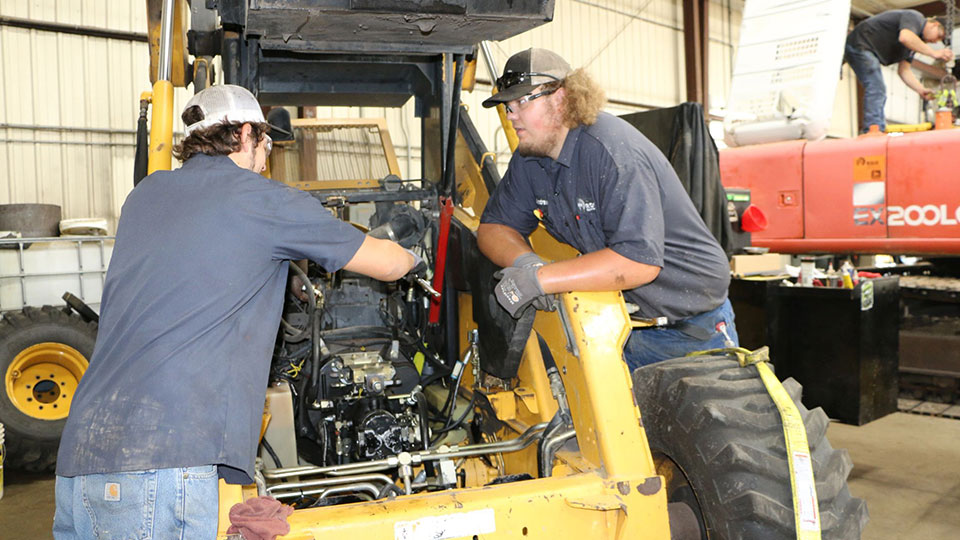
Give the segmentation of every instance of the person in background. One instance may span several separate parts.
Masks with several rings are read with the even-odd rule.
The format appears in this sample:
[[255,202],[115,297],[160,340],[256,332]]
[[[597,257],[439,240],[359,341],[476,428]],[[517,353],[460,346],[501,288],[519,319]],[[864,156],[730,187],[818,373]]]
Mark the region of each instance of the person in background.
[[846,39],[844,59],[854,71],[864,90],[862,132],[867,132],[872,125],[877,125],[881,131],[885,131],[886,125],[884,110],[887,94],[881,71],[881,65],[898,64],[898,74],[905,84],[926,100],[933,97],[935,91],[924,88],[909,66],[916,52],[947,62],[953,60],[953,53],[949,48],[933,49],[929,44],[943,41],[945,33],[944,26],[934,18],[926,19],[916,10],[888,10],[858,23]]

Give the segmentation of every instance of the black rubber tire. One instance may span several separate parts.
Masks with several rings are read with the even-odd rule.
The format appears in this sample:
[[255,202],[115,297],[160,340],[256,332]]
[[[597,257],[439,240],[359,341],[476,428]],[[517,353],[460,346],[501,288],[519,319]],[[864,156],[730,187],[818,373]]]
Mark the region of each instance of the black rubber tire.
[[7,369],[20,352],[28,347],[45,342],[61,343],[70,346],[89,360],[93,352],[97,333],[97,323],[86,322],[77,315],[53,306],[45,306],[41,308],[28,307],[19,312],[5,313],[0,321],[0,422],[5,426],[6,466],[33,472],[53,471],[60,438],[66,419],[54,420],[41,420],[25,414],[16,407],[7,394],[6,379]]
[[[779,412],[764,387],[756,367],[741,368],[736,361],[723,357],[691,357],[671,360],[639,368],[633,372],[634,389],[650,445],[658,459],[669,458],[682,472],[682,478],[695,493],[695,510],[706,525],[710,540],[787,540],[796,538],[793,506],[785,443]],[[813,461],[823,540],[858,540],[868,517],[865,501],[850,497],[846,479],[853,466],[847,450],[834,450],[825,436],[829,420],[821,408],[809,411],[800,402],[802,387],[792,378],[782,382],[804,420]]]

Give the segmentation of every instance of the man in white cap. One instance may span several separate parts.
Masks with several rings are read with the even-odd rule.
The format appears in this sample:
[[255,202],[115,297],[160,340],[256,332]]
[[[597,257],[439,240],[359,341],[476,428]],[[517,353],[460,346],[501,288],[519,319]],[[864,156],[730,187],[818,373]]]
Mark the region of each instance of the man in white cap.
[[[513,55],[496,83],[498,92],[482,103],[487,108],[503,103],[520,141],[506,173],[486,205],[478,231],[478,246],[491,261],[505,268],[495,292],[501,305],[516,318],[531,305],[539,309],[550,309],[549,293],[623,290],[626,301],[639,306],[638,316],[646,318],[667,317],[667,326],[632,332],[623,355],[631,369],[698,350],[723,347],[728,342],[737,343],[733,312],[727,297],[729,270],[727,257],[700,217],[667,159],[649,140],[627,122],[601,111],[605,101],[603,91],[582,69],[572,70],[565,60],[551,51],[533,48]],[[579,258],[546,264],[530,247],[525,238],[541,223],[557,239],[571,245],[583,253]]]
[[254,95],[240,86],[220,85],[200,91],[188,103],[182,115],[186,136],[173,152],[184,164],[179,170],[155,172],[138,184],[125,201],[104,289],[98,339],[90,364],[76,392],[62,437],[58,459],[54,532],[55,538],[216,538],[218,519],[218,477],[229,483],[251,484],[271,357],[281,314],[289,260],[310,258],[329,271],[344,269],[383,280],[399,280],[417,263],[417,257],[393,242],[369,237],[333,217],[314,196],[260,176],[272,147],[267,125]]

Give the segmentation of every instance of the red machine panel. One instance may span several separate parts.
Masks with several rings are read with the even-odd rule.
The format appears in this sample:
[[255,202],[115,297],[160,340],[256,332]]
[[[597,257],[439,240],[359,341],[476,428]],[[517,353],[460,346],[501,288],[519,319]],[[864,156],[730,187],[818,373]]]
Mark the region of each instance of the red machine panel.
[[790,141],[784,142],[727,149],[720,152],[721,179],[724,186],[750,189],[752,204],[758,207],[766,214],[769,224],[767,230],[751,234],[755,245],[762,245],[763,239],[780,238],[802,238],[804,229],[802,202],[803,190],[803,151],[806,141]]
[[960,239],[960,148],[960,128],[911,134],[890,139],[888,150],[887,222],[890,238],[945,238]]
[[804,187],[805,237],[809,239],[844,238],[882,238],[887,236],[885,213],[887,185],[887,136],[868,136],[854,139],[826,140],[807,144],[804,151]]

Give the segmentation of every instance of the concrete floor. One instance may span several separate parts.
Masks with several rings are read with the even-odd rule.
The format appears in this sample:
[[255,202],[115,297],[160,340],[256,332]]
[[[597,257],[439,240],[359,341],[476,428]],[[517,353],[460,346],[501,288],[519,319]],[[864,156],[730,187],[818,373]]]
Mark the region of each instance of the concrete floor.
[[[834,447],[848,449],[855,465],[848,482],[852,495],[867,499],[870,517],[863,540],[954,540],[960,530],[960,420],[896,413],[861,427],[832,423],[827,435]],[[4,540],[38,540],[52,537],[50,532],[54,509],[54,481],[51,475],[29,475],[8,471],[5,478],[4,494],[0,502],[0,537]]]

